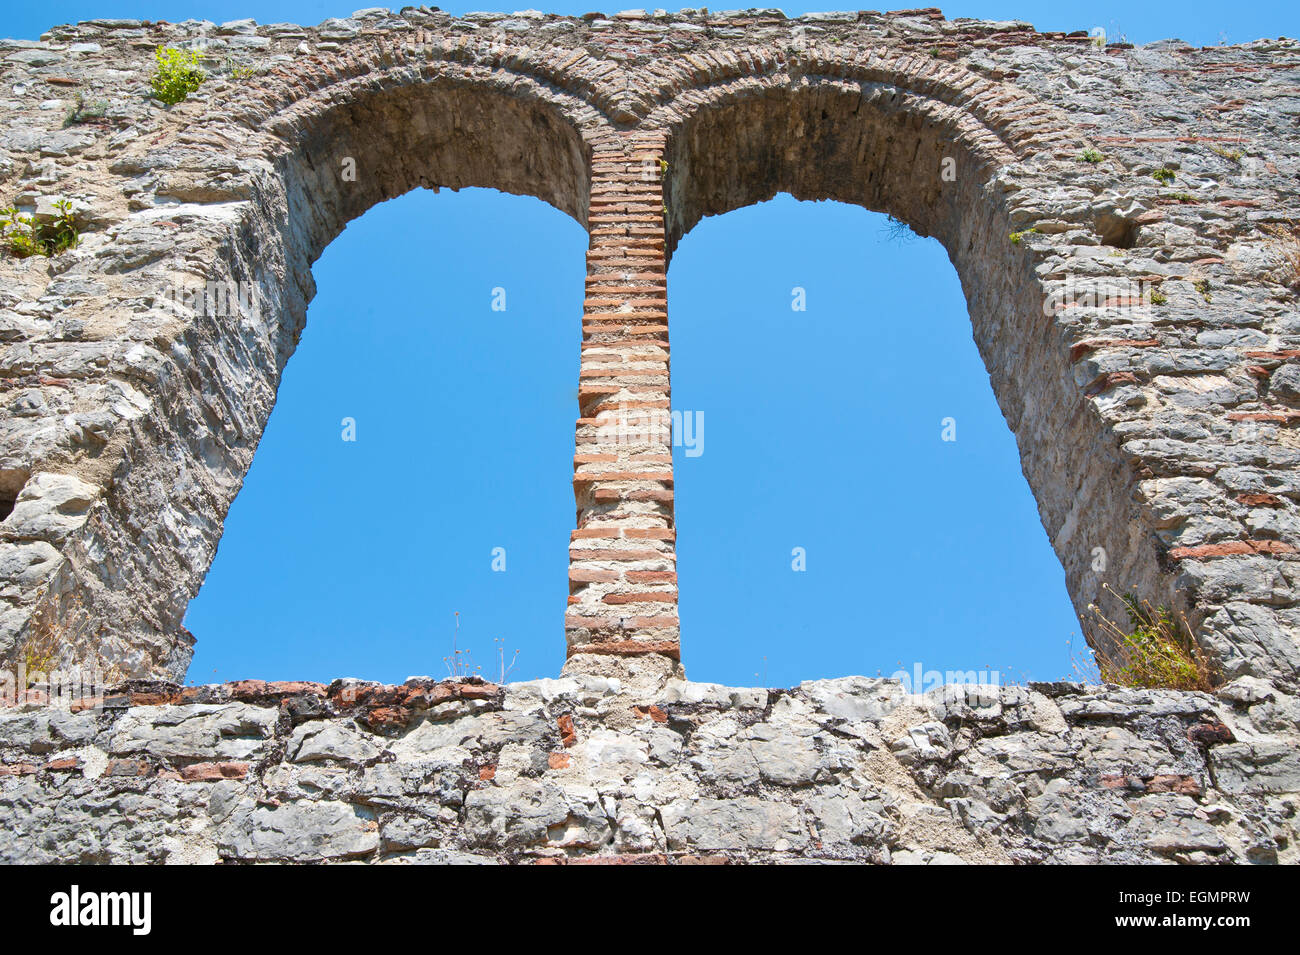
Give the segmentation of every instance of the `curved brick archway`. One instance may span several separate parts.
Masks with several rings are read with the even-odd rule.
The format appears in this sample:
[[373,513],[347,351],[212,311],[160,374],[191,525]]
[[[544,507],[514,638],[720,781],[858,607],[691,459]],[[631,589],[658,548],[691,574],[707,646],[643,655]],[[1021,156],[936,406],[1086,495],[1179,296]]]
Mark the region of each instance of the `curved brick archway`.
[[[1017,209],[1047,201],[1031,175],[1008,173],[1032,168],[1034,152],[1044,145],[1083,149],[1078,131],[1040,119],[1032,135],[1009,131],[1007,122],[976,108],[968,111],[915,91],[927,85],[919,78],[883,69],[832,74],[835,65],[808,55],[820,72],[790,70],[717,85],[679,107],[667,150],[668,246],[671,250],[699,220],[787,193],[801,200],[834,200],[858,205],[909,224],[919,235],[935,237],[946,249],[965,290],[976,340],[1004,414],[1018,438],[1024,469],[1050,537],[1066,571],[1068,588],[1081,617],[1097,602],[1115,619],[1123,615],[1115,597],[1101,588],[1102,581],[1124,581],[1127,588],[1166,603],[1178,599],[1173,574],[1161,563],[1152,527],[1138,505],[1137,474],[1074,374],[1078,328],[1043,310],[1054,294],[1053,284],[1034,271],[1034,257],[1007,236],[1021,226]],[[1091,250],[1102,245],[1098,222],[1115,208],[1098,189],[1090,201],[1079,201],[1069,240]],[[1100,289],[1129,282],[1123,266],[1094,279]],[[1096,547],[1105,549],[1111,573],[1095,573]],[[1015,102],[1005,115],[1019,116],[1025,104]],[[1139,306],[1131,310],[1149,317],[1151,309]]]
[[272,407],[281,372],[297,344],[315,288],[310,266],[348,222],[374,205],[418,187],[488,187],[541,198],[586,225],[591,147],[576,123],[595,125],[591,108],[525,75],[433,57],[427,46],[417,45],[400,57],[380,43],[344,63],[318,59],[285,74],[263,96],[207,109],[183,105],[159,138],[115,157],[112,170],[123,179],[163,171],[153,186],[166,215],[129,218],[118,238],[145,246],[135,258],[101,265],[102,272],[126,274],[122,294],[145,306],[153,337],[125,354],[126,372],[148,377],[152,402],[109,447],[122,462],[100,490],[79,491],[88,502],[84,522],[58,537],[62,559],[34,593],[37,626],[57,619],[69,649],[82,645],[125,674],[183,676],[192,650],[181,620],[215,553],[225,515],[243,480]]
[[[575,463],[576,516],[566,626],[571,671],[600,671],[629,656],[666,675],[679,660],[671,459],[666,428],[626,429],[628,411],[650,416],[670,409],[666,263],[678,239],[698,220],[775,194],[840,199],[892,214],[945,244],[965,287],[976,337],[1078,610],[1110,583],[1180,605],[1229,676],[1260,675],[1290,684],[1298,668],[1292,583],[1294,399],[1267,384],[1294,352],[1285,295],[1237,184],[1198,185],[1220,218],[1191,218],[1149,173],[1152,153],[1181,166],[1185,144],[1234,142],[1209,70],[1182,91],[1224,127],[1202,137],[1144,136],[1129,114],[1093,98],[1083,122],[1071,117],[1069,94],[1034,64],[1064,62],[1122,84],[1086,39],[916,15],[827,15],[794,22],[761,14],[716,33],[622,21],[540,19],[489,25],[410,10],[316,30],[234,27],[238,45],[202,25],[92,28],[101,50],[75,53],[84,75],[111,86],[110,57],[137,64],[131,85],[144,87],[145,65],[126,51],[167,43],[204,42],[276,53],[252,82],[225,76],[179,107],[133,113],[133,135],[72,144],[89,162],[59,186],[86,201],[88,237],[52,281],[33,262],[11,265],[18,300],[47,298],[81,330],[71,337],[24,328],[6,358],[10,381],[32,381],[58,428],[11,427],[0,472],[19,494],[5,529],[17,575],[6,596],[0,652],[29,635],[33,611],[51,605],[70,652],[94,648],[132,673],[180,676],[190,651],[178,624],[212,557],[225,513],[246,471],[313,293],[309,265],[350,217],[415,186],[488,186],[542,197],[590,230]],[[178,310],[165,292],[213,283],[248,291],[253,308]],[[1256,183],[1282,197],[1276,142]],[[1148,289],[1161,282],[1161,308],[1112,290]],[[29,190],[50,191],[9,163],[6,175]],[[1100,167],[1080,161],[1085,146],[1107,153]]]

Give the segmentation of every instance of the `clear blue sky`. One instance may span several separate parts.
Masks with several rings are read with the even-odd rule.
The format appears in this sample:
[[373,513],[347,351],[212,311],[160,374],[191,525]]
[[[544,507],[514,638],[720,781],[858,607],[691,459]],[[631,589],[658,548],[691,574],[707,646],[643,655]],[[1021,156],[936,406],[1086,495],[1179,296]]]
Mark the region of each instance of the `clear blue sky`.
[[[1071,670],[1066,641],[1079,631],[1064,584],[976,349],[956,273],[934,240],[891,241],[882,216],[834,203],[799,203],[786,197],[701,223],[680,245],[669,276],[674,407],[704,414],[703,455],[675,454],[683,656],[692,679],[787,686],[802,679],[910,669],[997,669],[1005,679],[1057,679]],[[468,190],[412,193],[373,209],[350,225],[314,268],[320,290],[247,481],[231,511],[215,563],[186,620],[199,641],[190,680],[367,678],[398,682],[409,674],[442,674],[457,610],[462,644],[495,677],[494,637],[520,652],[512,679],[556,675],[562,663],[568,536],[575,522],[571,480],[585,234],[575,222],[539,200]],[[1104,29],[1138,44],[1173,36],[1201,45],[1300,33],[1295,3],[1041,3],[988,0],[944,5],[946,15],[1028,20],[1041,29]],[[354,8],[309,0],[84,0],[7,7],[0,34],[34,39],[51,24],[98,17],[316,23]],[[794,286],[807,289],[807,312],[790,310]],[[600,6],[557,3],[548,11],[579,14]],[[957,419],[957,441],[941,441],[943,418]],[[806,548],[807,571],[791,570],[793,547]],[[340,439],[345,416],[356,419],[356,442]],[[496,547],[506,548],[506,572],[491,569]],[[496,287],[506,289],[506,311],[490,308]],[[784,5],[789,14],[835,6]]]

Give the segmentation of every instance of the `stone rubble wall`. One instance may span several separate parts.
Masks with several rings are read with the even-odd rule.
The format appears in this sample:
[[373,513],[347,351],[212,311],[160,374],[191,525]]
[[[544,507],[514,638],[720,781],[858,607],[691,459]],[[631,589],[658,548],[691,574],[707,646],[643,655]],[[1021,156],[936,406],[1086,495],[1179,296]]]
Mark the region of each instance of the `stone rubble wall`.
[[[38,41],[0,40],[0,202],[46,217],[69,198],[83,233],[78,247],[52,259],[0,257],[0,662],[6,672],[41,640],[54,641],[61,664],[103,662],[124,676],[174,682],[130,686],[102,712],[63,713],[30,704],[0,712],[0,855],[28,860],[487,859],[611,857],[678,861],[819,858],[883,861],[1294,861],[1300,673],[1300,308],[1296,299],[1300,248],[1300,44],[1288,38],[1198,50],[1176,41],[1097,48],[1086,34],[1038,33],[1026,23],[944,19],[936,10],[786,16],[775,10],[598,15],[448,14],[372,10],[317,25],[100,20],[53,28]],[[1122,620],[1110,586],[1183,611],[1223,682],[1215,695],[1045,685],[999,690],[995,702],[934,695],[918,705],[890,683],[852,678],[779,691],[726,689],[682,682],[671,455],[663,429],[615,443],[607,430],[624,411],[671,408],[666,277],[672,250],[696,222],[782,192],[884,211],[945,245],[967,295],[973,331],[1079,614],[1096,602]],[[378,202],[420,188],[491,187],[544,198],[590,230],[574,460],[575,521],[565,627],[570,657],[562,679],[507,687],[180,687],[193,647],[180,622],[214,555],[225,515],[247,472],[314,293],[310,266],[349,220]],[[156,47],[202,47],[211,75],[196,94],[168,109],[147,95]],[[197,309],[209,283],[250,293]]]
[[576,677],[499,686],[412,680],[399,687],[337,680],[333,685],[242,683],[187,688],[137,683],[109,696],[103,709],[72,712],[35,704],[0,711],[0,861],[102,863],[332,862],[411,863],[634,863],[859,862],[907,864],[1022,863],[1291,863],[1298,860],[1300,755],[1270,734],[1298,719],[1295,705],[1249,677],[1212,696],[1057,684],[1022,687],[946,687],[912,698],[897,681],[854,677],[771,691],[675,681],[638,703],[616,679]]

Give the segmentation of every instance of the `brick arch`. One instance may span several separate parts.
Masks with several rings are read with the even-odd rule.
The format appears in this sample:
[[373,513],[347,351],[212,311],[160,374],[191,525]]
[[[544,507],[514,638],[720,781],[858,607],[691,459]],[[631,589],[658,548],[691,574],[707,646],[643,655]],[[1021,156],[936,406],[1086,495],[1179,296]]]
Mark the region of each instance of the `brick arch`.
[[278,116],[291,123],[302,106],[319,106],[336,92],[354,84],[373,87],[417,83],[436,78],[452,78],[532,99],[547,99],[563,111],[576,126],[586,128],[632,118],[618,106],[625,87],[612,79],[594,58],[573,55],[571,50],[546,48],[495,39],[490,41],[464,36],[451,37],[419,28],[406,35],[351,43],[345,52],[311,55],[275,69],[268,74],[270,82],[235,103],[221,103],[221,112],[254,129]]
[[[62,543],[61,560],[35,612],[52,613],[80,631],[69,647],[89,645],[126,675],[184,677],[193,642],[180,623],[215,554],[226,513],[242,483],[272,408],[281,374],[298,341],[315,288],[310,266],[349,221],[379,203],[419,187],[485,187],[540,198],[586,225],[593,132],[604,122],[597,112],[562,90],[501,67],[417,56],[397,57],[379,46],[367,54],[280,71],[262,95],[217,108],[186,104],[176,110],[164,135],[116,161],[121,171],[149,168],[158,155],[182,158],[166,164],[163,190],[183,203],[167,222],[180,241],[133,273],[166,348],[141,346],[150,377],[149,409],[118,439],[122,463],[98,490],[84,525]],[[226,181],[214,183],[213,168],[226,173]]]
[[[590,232],[575,459],[575,519],[565,630],[575,679],[512,686],[311,684],[123,687],[107,716],[13,712],[1,769],[4,858],[55,861],[687,861],[1052,862],[1295,862],[1300,631],[1300,323],[1296,306],[1297,128],[1286,104],[1300,80],[1294,39],[1195,49],[1179,42],[1095,47],[1086,33],[1038,33],[1021,22],[948,21],[936,9],[785,15],[776,10],[464,15],[406,6],[308,26],[99,20],[52,28],[39,43],[10,44],[1,60],[0,182],[7,196],[84,201],[85,244],[53,260],[0,261],[0,669],[51,588],[63,623],[80,595],[89,616],[69,633],[80,661],[97,649],[135,674],[177,678],[190,651],[175,623],[208,562],[311,295],[309,259],[354,207],[309,208],[307,180],[335,157],[300,145],[331,105],[410,83],[479,90],[508,116],[558,115],[546,153]],[[968,295],[972,325],[1077,602],[1104,579],[1082,564],[1095,546],[1109,552],[1105,581],[1179,599],[1230,682],[1215,695],[1060,684],[931,692],[917,709],[897,683],[856,677],[773,691],[649,680],[679,672],[671,454],[662,427],[625,442],[609,440],[621,411],[670,408],[666,265],[670,244],[698,218],[785,188],[846,197],[901,215],[946,241]],[[953,196],[918,182],[871,192],[842,155],[843,181],[822,180],[780,156],[758,167],[702,157],[700,146],[757,121],[759,154],[840,155],[825,137],[791,145],[790,115],[810,115],[809,96],[860,103],[853,119],[880,155],[946,135],[968,158]],[[148,101],[154,46],[217,43],[245,70],[168,110]],[[262,315],[201,322],[153,307],[159,282],[251,279],[270,299]],[[400,812],[379,812],[363,793],[427,771],[428,720],[463,737],[476,758],[441,774],[466,797],[453,819],[438,792],[408,793]],[[357,785],[336,793],[279,792],[325,736],[295,751],[314,716],[360,747],[385,751],[378,767],[334,752]],[[1162,281],[1155,310],[1071,299],[1071,281]],[[574,129],[590,175],[565,178]],[[500,818],[526,802],[529,822],[501,834]],[[391,188],[420,182],[417,169],[384,171]],[[78,94],[90,109],[68,115],[50,101]],[[947,828],[895,826],[912,816],[954,820]],[[543,758],[524,773],[502,748]],[[1025,753],[1041,772],[1006,772]],[[740,637],[689,629],[687,641]],[[609,789],[624,768],[637,784]]]
[[994,133],[967,113],[902,87],[835,77],[784,74],[712,86],[668,108],[683,118],[670,128],[665,193],[671,200],[666,228],[669,250],[702,218],[766,200],[783,190],[801,199],[832,199],[890,212],[924,235],[955,231],[967,210],[958,204],[967,191],[948,187],[941,177],[943,160],[954,160],[953,175],[986,183],[998,167],[1015,162],[1017,157]]
[[[847,64],[814,49],[785,56],[770,50],[741,51],[726,60],[684,58],[656,64],[631,109],[644,117],[634,129],[618,132],[625,144],[616,161],[593,166],[593,200],[606,215],[592,229],[575,468],[578,527],[572,540],[569,609],[566,621],[571,669],[626,671],[625,664],[605,658],[648,657],[671,669],[680,655],[671,456],[667,428],[652,425],[671,422],[666,270],[675,243],[700,219],[788,191],[801,198],[833,198],[891,210],[926,233],[945,231],[970,255],[991,254],[1013,261],[1012,251],[988,249],[1007,235],[1005,210],[980,202],[981,189],[1000,168],[1040,147],[1042,138],[1071,141],[1022,95],[1007,92],[958,69],[928,75],[906,60],[870,56]],[[940,160],[951,155],[960,162],[963,190],[939,189]],[[869,170],[863,162],[866,129],[883,135],[890,147]],[[996,294],[1024,294],[1009,268]],[[920,185],[908,174],[929,161],[934,173]],[[964,222],[985,229],[956,239]]]
[[[981,94],[999,106],[960,107],[932,96],[939,84],[914,83],[914,90],[862,77],[906,77],[881,71],[839,69],[840,76],[777,71],[733,77],[677,96],[660,114],[674,119],[664,151],[667,254],[698,221],[788,192],[798,199],[843,201],[893,216],[945,245],[967,298],[974,336],[1002,411],[1017,439],[1024,472],[1035,496],[1041,518],[1066,573],[1067,588],[1080,616],[1094,603],[1104,603],[1114,619],[1123,614],[1099,584],[1114,579],[1163,601],[1181,596],[1139,498],[1139,470],[1094,406],[1097,390],[1077,379],[1078,329],[1043,312],[1054,288],[1035,272],[1036,257],[1008,236],[1024,226],[1018,210],[1045,201],[1033,174],[1035,151],[1049,144],[1071,146],[1084,140],[1073,130],[1041,120],[1023,127],[1016,118],[1030,109],[1023,95],[1008,96],[981,80]],[[1094,547],[1105,548],[1114,576],[1102,578],[1093,569]],[[1094,221],[1077,222],[1080,233],[1097,233]],[[945,160],[952,160],[953,182],[944,180]],[[833,65],[809,57],[808,65],[831,70]]]
[[1075,145],[1083,140],[1070,130],[1067,118],[1056,108],[1010,86],[998,84],[960,66],[874,48],[847,59],[838,48],[818,44],[798,44],[783,48],[748,46],[737,49],[727,61],[706,61],[690,58],[672,60],[656,69],[657,87],[653,96],[647,94],[642,109],[651,125],[669,126],[720,96],[732,95],[745,88],[777,89],[805,82],[834,81],[861,88],[878,87],[931,101],[926,111],[937,114],[949,109],[951,118],[962,123],[967,141],[985,138],[985,149],[1004,162],[1023,157],[1043,146]]

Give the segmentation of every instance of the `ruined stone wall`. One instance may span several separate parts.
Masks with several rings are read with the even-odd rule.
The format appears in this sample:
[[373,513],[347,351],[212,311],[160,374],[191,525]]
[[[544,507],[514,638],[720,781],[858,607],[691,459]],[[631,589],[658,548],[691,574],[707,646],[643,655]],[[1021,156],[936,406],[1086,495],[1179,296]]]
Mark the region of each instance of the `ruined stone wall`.
[[[1285,858],[1294,841],[1300,483],[1300,313],[1297,306],[1300,45],[1290,39],[1197,50],[1177,42],[1097,48],[1086,35],[1037,33],[1027,24],[945,19],[936,11],[826,13],[788,19],[777,11],[565,18],[534,14],[450,16],[412,7],[304,26],[98,21],[54,28],[39,41],[0,41],[0,193],[47,219],[57,198],[71,199],[83,233],[79,246],[52,259],[0,257],[0,660],[52,639],[67,663],[100,659],[124,675],[181,681],[193,647],[180,622],[213,557],[225,515],[247,471],[314,293],[310,266],[351,217],[410,188],[484,186],[544,198],[590,230],[576,441],[566,680],[557,696],[590,721],[583,745],[624,747],[636,811],[659,819],[646,833],[604,812],[609,779],[576,760],[575,790],[546,789],[550,763],[469,782],[511,811],[481,810],[494,821],[545,804],[545,839],[572,815],[591,820],[573,851],[660,851],[813,852],[819,838],[786,833],[832,809],[803,802],[811,780],[836,801],[878,784],[1012,858],[1075,859],[1075,851],[1240,860]],[[627,428],[627,417],[670,408],[666,272],[672,249],[697,221],[783,192],[851,202],[892,215],[945,245],[966,291],[974,335],[1079,613],[1095,601],[1121,617],[1105,585],[1183,610],[1225,684],[1217,698],[1044,687],[1032,706],[1053,715],[982,724],[942,714],[853,715],[847,731],[806,686],[795,692],[696,690],[681,680],[671,453],[665,427]],[[158,814],[141,854],[196,826],[195,846],[247,859],[277,826],[260,787],[296,786],[292,719],[257,703],[174,704],[44,724],[41,708],[16,714],[4,756],[6,813],[59,828],[106,786]],[[536,687],[507,690],[487,711],[418,723],[471,734],[433,748],[491,735],[507,752],[542,752],[540,725],[511,715],[545,709]],[[147,95],[157,46],[203,47],[213,75],[183,103],[167,108]],[[384,853],[384,815],[342,789],[332,802],[302,810],[302,827],[357,818],[359,854]],[[765,739],[825,770],[792,769],[790,788],[733,767],[714,777],[702,749],[714,737],[721,761],[762,765]],[[962,851],[877,833],[874,802],[845,842],[869,855]],[[132,743],[113,728],[125,718],[145,753],[173,718],[198,735],[128,774]],[[707,694],[686,724],[629,723],[631,707],[687,705],[670,693]],[[729,800],[735,831],[689,833],[713,812],[676,815],[686,799]],[[334,710],[319,724],[382,762],[385,743]],[[1221,841],[1165,844],[1138,806]],[[37,757],[74,742],[104,755],[74,770]],[[361,786],[374,768],[345,754],[321,761]],[[617,705],[580,702],[591,680],[617,686]],[[469,794],[442,822],[478,832]],[[1198,741],[1196,725],[1233,725],[1236,742]],[[503,832],[448,844],[513,852]],[[749,806],[784,834],[751,840]],[[1141,822],[1130,841],[1111,837],[1126,812]],[[906,738],[944,755],[908,763]],[[886,750],[893,777],[871,777]],[[241,293],[213,303],[208,286]]]
[[0,714],[0,862],[173,863],[358,861],[396,863],[735,863],[803,860],[914,864],[1011,863],[1296,863],[1300,761],[1295,749],[1248,741],[1296,720],[1294,704],[1249,680],[1223,696],[1050,684],[1004,688],[948,687],[914,698],[897,681],[859,678],[809,682],[787,692],[671,681],[656,695],[638,698],[617,680],[579,676],[500,686],[415,680],[397,688],[341,680],[332,685],[243,683],[194,688],[143,684],[108,699],[103,710],[72,713],[43,706]]
[[[678,656],[671,459],[664,429],[611,440],[621,415],[667,410],[669,398],[665,279],[668,253],[695,221],[787,190],[802,198],[835,198],[887,212],[945,243],[967,291],[974,331],[1079,612],[1106,598],[1103,582],[1180,606],[1229,676],[1255,674],[1294,685],[1298,662],[1295,594],[1297,321],[1288,235],[1296,221],[1297,45],[1289,39],[1198,51],[1175,42],[1099,50],[1084,35],[1036,34],[1026,24],[944,20],[936,12],[820,14],[788,20],[775,12],[569,19],[536,15],[451,17],[408,7],[315,26],[99,21],[54,28],[40,41],[1,42],[0,181],[6,200],[46,214],[59,196],[75,202],[85,234],[79,247],[55,259],[2,259],[0,490],[16,502],[0,527],[0,653],[30,637],[32,617],[55,620],[66,645],[102,655],[128,675],[182,676],[192,648],[179,623],[212,558],[226,511],[247,469],[314,292],[309,265],[352,216],[413,187],[484,185],[543,197],[591,230],[575,465],[576,517],[567,626],[571,653]],[[167,109],[146,94],[155,47],[201,45],[215,74],[185,102]],[[248,299],[196,311],[192,290],[233,281]],[[77,96],[104,116],[64,125]]]

